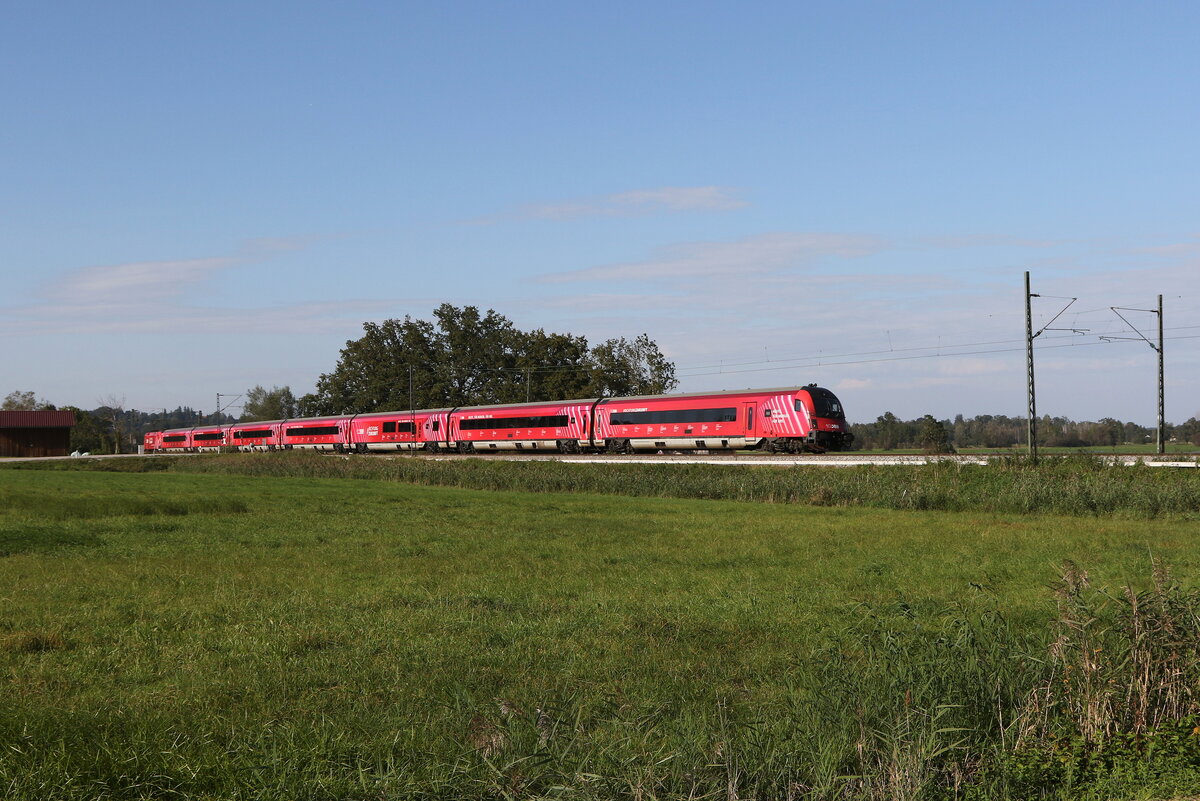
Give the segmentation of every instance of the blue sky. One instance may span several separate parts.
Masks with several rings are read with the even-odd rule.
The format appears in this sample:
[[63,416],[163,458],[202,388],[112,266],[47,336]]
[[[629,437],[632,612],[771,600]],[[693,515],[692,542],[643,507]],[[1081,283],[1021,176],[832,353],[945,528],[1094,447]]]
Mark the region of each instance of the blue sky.
[[[55,403],[90,407],[113,395],[142,410],[185,405],[210,411],[216,395],[281,384],[306,393],[366,320],[430,315],[441,302],[495,308],[519,326],[583,334],[593,341],[647,332],[678,365],[682,391],[820,383],[841,394],[851,418],[1025,412],[1022,273],[1031,270],[1035,293],[1079,298],[1058,324],[1089,331],[1038,338],[1039,411],[1078,419],[1111,416],[1152,424],[1155,412],[1155,353],[1142,342],[1101,343],[1098,334],[1132,335],[1109,306],[1151,307],[1165,295],[1168,420],[1200,414],[1200,268],[1200,56],[1200,7],[1193,3],[399,3],[63,3],[11,5],[0,33],[0,376],[0,392],[31,390]],[[1035,299],[1039,328],[1068,301]],[[1155,315],[1135,312],[1129,319],[1151,332]]]

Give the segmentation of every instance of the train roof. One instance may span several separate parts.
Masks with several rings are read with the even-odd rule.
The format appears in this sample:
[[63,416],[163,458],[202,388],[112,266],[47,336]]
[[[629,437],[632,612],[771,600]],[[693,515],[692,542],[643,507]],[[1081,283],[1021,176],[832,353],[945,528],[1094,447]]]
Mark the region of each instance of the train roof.
[[[582,399],[537,401],[480,405],[468,405],[452,407],[457,410],[484,410],[557,406],[586,404],[592,404],[596,402],[596,397]],[[451,411],[446,409],[441,411]]]
[[676,394],[617,396],[602,399],[605,403],[613,401],[624,401],[653,400],[685,398],[722,397],[752,394],[757,395],[784,394],[816,388],[821,389],[814,384],[809,385],[774,388],[751,388],[739,390],[723,390]]

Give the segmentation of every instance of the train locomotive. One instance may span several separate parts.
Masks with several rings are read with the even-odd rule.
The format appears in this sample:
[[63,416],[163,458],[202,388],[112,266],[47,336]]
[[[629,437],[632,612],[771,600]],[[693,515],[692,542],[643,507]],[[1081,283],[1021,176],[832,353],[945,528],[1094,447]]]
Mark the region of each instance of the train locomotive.
[[729,451],[744,449],[796,453],[847,449],[853,441],[840,401],[830,390],[811,384],[803,387],[665,395],[619,397],[355,414],[222,425],[205,425],[147,433],[143,442],[146,453],[307,449],[345,453],[413,451],[474,453],[513,451],[575,453],[627,453],[690,450]]

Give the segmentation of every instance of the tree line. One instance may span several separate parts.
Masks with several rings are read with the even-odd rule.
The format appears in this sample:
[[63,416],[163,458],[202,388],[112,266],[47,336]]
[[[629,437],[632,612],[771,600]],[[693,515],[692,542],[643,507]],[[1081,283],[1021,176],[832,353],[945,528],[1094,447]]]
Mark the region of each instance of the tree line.
[[[856,423],[850,427],[855,436],[853,448],[865,450],[918,449],[944,453],[953,448],[1004,448],[1027,444],[1027,418],[985,414],[966,419],[961,413],[953,419],[938,420],[929,415],[914,420],[901,420],[889,411],[870,423]],[[1097,446],[1116,446],[1153,443],[1156,439],[1156,428],[1106,417],[1098,421],[1077,421],[1048,415],[1038,418],[1037,437],[1040,446],[1077,448]],[[1200,421],[1193,417],[1184,423],[1166,426],[1165,439],[1200,445]]]

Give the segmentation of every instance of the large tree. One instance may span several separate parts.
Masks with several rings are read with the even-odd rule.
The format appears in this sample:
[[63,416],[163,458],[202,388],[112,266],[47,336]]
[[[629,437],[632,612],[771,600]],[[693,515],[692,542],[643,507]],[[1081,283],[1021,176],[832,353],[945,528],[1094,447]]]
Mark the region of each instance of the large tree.
[[481,312],[477,307],[443,304],[433,311],[434,322],[410,318],[363,324],[364,336],[347,342],[333,371],[320,377],[315,392],[300,399],[301,414],[311,415],[516,402],[666,392],[675,387],[674,367],[645,333],[632,340],[611,339],[591,349],[583,336],[519,330],[504,316],[492,310]]
[[660,394],[668,392],[677,385],[674,364],[666,359],[652,340],[645,334],[641,334],[632,341],[621,338],[609,339],[592,349],[591,354],[593,365],[591,391],[587,394],[611,396]]
[[289,386],[277,387],[268,390],[260,385],[246,391],[241,422],[249,422],[293,418],[297,416],[297,401]]

